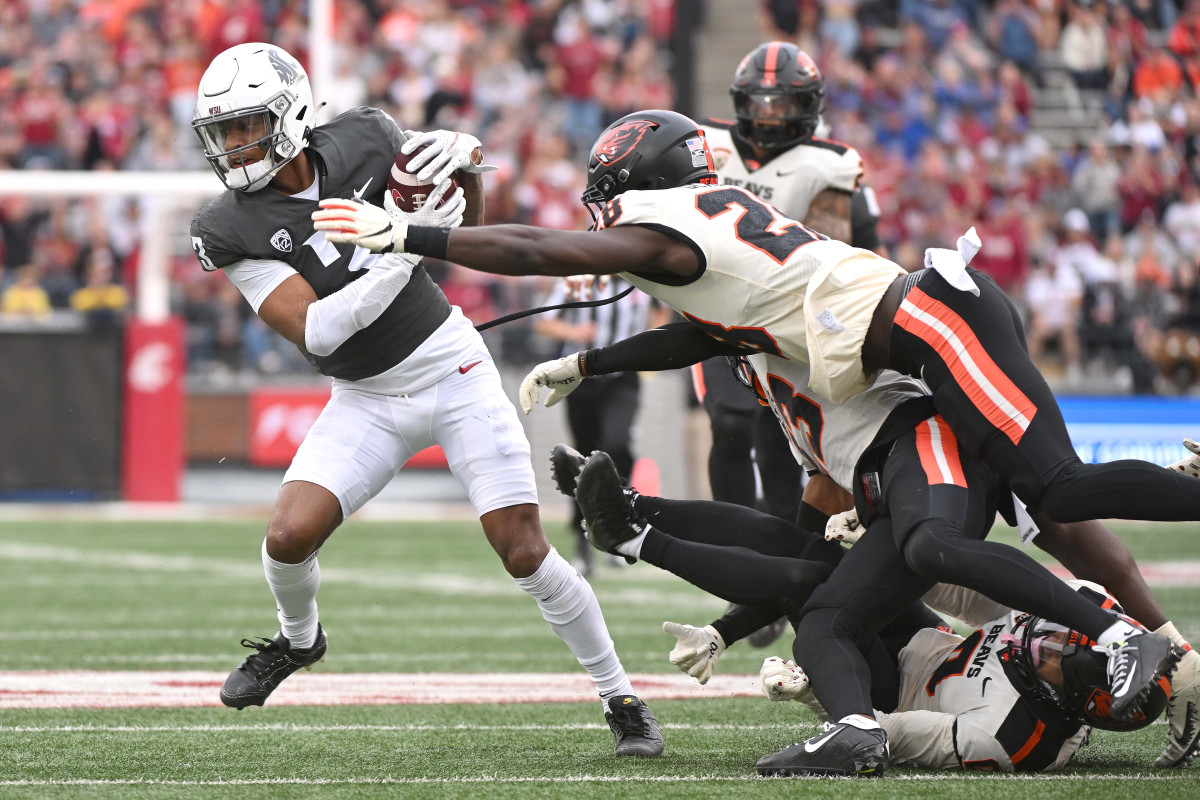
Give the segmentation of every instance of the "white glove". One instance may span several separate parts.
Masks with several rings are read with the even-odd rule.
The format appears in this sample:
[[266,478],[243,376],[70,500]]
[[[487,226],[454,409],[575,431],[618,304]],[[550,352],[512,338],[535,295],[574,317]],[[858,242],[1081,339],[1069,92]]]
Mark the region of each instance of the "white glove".
[[851,509],[831,516],[827,522],[824,538],[831,541],[835,540],[848,542],[852,544],[858,541],[865,531],[865,527],[860,524],[855,510]]
[[703,628],[668,621],[663,623],[663,631],[677,638],[677,644],[669,654],[669,660],[680,670],[697,679],[700,684],[706,684],[710,678],[717,662],[725,650],[725,645],[721,636],[711,625]]
[[390,191],[384,194],[384,210],[394,218],[404,219],[411,225],[445,228],[457,228],[462,224],[466,203],[464,190],[460,186],[445,202],[441,200],[452,184],[448,179],[438,184],[429,194],[421,208],[412,212],[403,211],[395,204]]
[[590,275],[575,275],[563,278],[565,285],[565,297],[571,301],[584,301],[591,300],[593,283],[600,292],[607,288],[611,280],[611,275],[594,276]]
[[1169,466],[1168,469],[1182,472],[1193,477],[1200,478],[1200,444],[1189,437],[1183,440],[1183,444],[1191,455]]
[[377,253],[403,253],[409,222],[401,217],[394,217],[382,208],[369,203],[338,198],[327,198],[320,201],[320,209],[312,213],[315,229],[326,231],[326,239],[335,243],[349,243]]
[[762,690],[770,701],[786,701],[798,699],[809,687],[809,680],[803,670],[790,660],[785,661],[777,657],[767,657],[760,670],[760,679]]
[[519,402],[525,414],[529,414],[534,404],[540,403],[540,387],[545,386],[550,388],[544,405],[549,408],[564,399],[580,385],[584,379],[579,367],[579,352],[568,356],[540,364],[531,370],[523,380],[519,389]]
[[414,131],[404,131],[408,138],[401,148],[401,153],[408,155],[423,147],[422,151],[408,163],[405,170],[411,173],[415,170],[417,179],[422,183],[429,182],[438,184],[450,177],[451,173],[460,169],[472,173],[480,173],[495,170],[496,166],[482,164],[482,153],[480,140],[469,134],[443,130],[422,133]]
[[1167,705],[1168,745],[1154,764],[1159,767],[1189,766],[1200,752],[1200,655],[1194,650],[1188,650],[1180,661],[1172,678],[1172,694]]

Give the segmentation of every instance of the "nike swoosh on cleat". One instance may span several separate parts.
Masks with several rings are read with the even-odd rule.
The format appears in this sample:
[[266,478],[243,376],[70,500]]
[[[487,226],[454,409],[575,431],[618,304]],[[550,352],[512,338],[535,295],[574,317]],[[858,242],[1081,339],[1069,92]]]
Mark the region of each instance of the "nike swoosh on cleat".
[[483,361],[481,360],[459,367],[458,370],[461,374],[465,374]]
[[353,199],[361,201],[367,189],[373,180],[373,175],[364,184],[361,189],[352,191]]
[[808,753],[814,753],[821,749],[825,743],[841,732],[841,728],[831,731],[819,739],[814,742],[810,740],[804,743],[804,750]]

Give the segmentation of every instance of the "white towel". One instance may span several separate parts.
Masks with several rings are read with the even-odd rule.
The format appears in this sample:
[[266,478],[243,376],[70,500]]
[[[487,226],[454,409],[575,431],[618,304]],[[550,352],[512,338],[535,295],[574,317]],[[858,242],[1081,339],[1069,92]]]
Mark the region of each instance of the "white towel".
[[931,268],[938,272],[947,282],[957,289],[970,292],[976,296],[980,294],[979,288],[966,271],[966,267],[981,248],[981,241],[974,227],[973,227],[957,240],[957,251],[940,248],[929,248],[925,251],[924,268]]

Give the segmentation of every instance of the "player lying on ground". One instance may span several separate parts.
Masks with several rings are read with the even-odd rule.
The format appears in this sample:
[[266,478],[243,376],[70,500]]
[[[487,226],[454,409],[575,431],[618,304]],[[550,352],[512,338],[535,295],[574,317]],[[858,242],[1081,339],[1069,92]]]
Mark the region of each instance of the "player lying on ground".
[[[981,628],[966,638],[957,635],[934,614],[904,611],[862,653],[869,663],[873,712],[888,740],[888,763],[995,771],[1036,771],[1061,768],[1087,739],[1087,725],[1122,732],[1147,726],[1162,713],[1172,692],[1165,679],[1155,687],[1143,711],[1127,722],[1112,720],[1106,656],[1087,637],[1028,614],[1013,612],[961,587],[938,584],[924,598],[931,606]],[[561,491],[575,487],[594,545],[604,548],[618,542],[617,550],[671,571],[715,595],[796,619],[813,587],[811,572],[822,563],[791,555],[826,556],[824,538],[763,513],[730,504],[702,501],[675,501],[642,495],[623,485],[604,453],[594,453],[587,460],[560,444],[551,462]],[[663,628],[679,640],[670,657],[678,667],[705,684],[728,645],[754,630],[754,626],[725,618],[701,629],[668,621]],[[825,731],[809,740],[815,753],[836,726],[814,695],[807,676],[793,663],[774,658],[765,660],[761,677],[765,693],[773,700],[799,699],[827,723]],[[626,524],[614,524],[614,498],[623,495],[631,515],[650,520],[635,551]],[[1096,583],[1073,582],[1085,598],[1104,607],[1121,609]],[[797,770],[759,762],[760,774],[798,774]],[[801,742],[777,754],[791,762],[807,751]],[[845,552],[837,546],[833,561]]]
[[[879,505],[892,490],[890,483],[879,485],[878,474],[884,467],[868,456],[888,446],[897,432],[907,426],[927,424],[922,418],[931,412],[924,385],[887,371],[871,389],[840,406],[821,401],[817,395],[793,393],[792,387],[806,385],[806,366],[761,353],[747,359],[754,371],[747,381],[776,414],[799,459],[825,479],[811,479],[802,505],[810,530],[824,529],[818,509],[830,514],[848,506],[851,488],[863,486],[862,476],[880,487]],[[1040,530],[1032,540],[1057,557],[1079,577],[1115,586],[1125,607],[1186,649],[1186,643],[1161,612],[1124,544],[1099,522],[1055,523],[1035,513]],[[738,351],[685,324],[675,324],[564,359],[567,364],[585,362],[598,373],[628,369],[651,370],[677,367],[721,353],[734,357]],[[1179,692],[1172,698],[1170,741],[1158,764],[1166,767],[1180,763],[1198,742],[1200,678],[1195,675],[1199,655],[1189,652],[1175,682]],[[552,361],[534,368],[521,386],[521,404],[528,413],[538,399],[540,385],[553,387],[546,403],[552,405],[572,390],[577,380],[572,370]],[[704,566],[705,557],[686,546],[664,549],[662,566],[688,579]],[[760,544],[747,545],[769,554],[821,561],[827,554],[809,541],[801,550],[784,535],[778,535],[768,551]],[[835,682],[847,667],[841,654],[812,655],[812,675],[822,691],[821,675]],[[748,526],[711,528],[703,511],[689,519],[689,539],[711,529],[718,538],[726,529],[743,530]],[[762,569],[748,565],[743,586],[730,588],[730,592],[773,590],[758,576]],[[1025,579],[1042,591],[1061,590],[1062,584],[1038,567]],[[758,616],[743,620],[739,637],[779,614],[781,608],[759,608]],[[983,587],[987,577],[950,572],[935,580]],[[729,578],[734,574],[728,559],[720,555],[711,560],[712,569]],[[1177,471],[1197,472],[1195,452],[1171,468]],[[1029,560],[1013,548],[992,545],[1019,562]],[[925,474],[922,457],[911,462],[911,475]],[[861,584],[852,574],[844,582],[849,596]],[[954,500],[959,489],[948,485],[938,491]],[[903,462],[895,460],[890,467],[903,475]],[[902,498],[893,505],[903,507],[908,501]],[[766,531],[765,521],[756,527]]]
[[[284,678],[324,658],[328,642],[318,619],[319,551],[340,524],[378,493],[416,451],[438,443],[469,495],[488,540],[507,571],[594,679],[619,755],[657,756],[664,748],[654,716],[636,696],[614,648],[593,589],[549,544],[540,524],[529,445],[482,338],[413,257],[381,256],[329,239],[310,220],[319,200],[331,198],[383,200],[396,155],[425,148],[408,164],[436,185],[425,207],[406,217],[449,227],[482,221],[482,186],[474,136],[452,132],[402,132],[387,114],[374,108],[355,108],[320,126],[306,74],[294,57],[270,44],[244,44],[219,54],[201,78],[193,123],[211,165],[229,190],[196,213],[191,240],[204,269],[224,271],[269,326],[300,348],[321,373],[333,379],[333,395],[293,458],[273,508],[262,550],[263,567],[277,606],[280,631],[273,639],[242,642],[254,651],[230,674],[221,689],[221,702],[238,709],[263,703]],[[466,188],[440,204],[454,172]]]

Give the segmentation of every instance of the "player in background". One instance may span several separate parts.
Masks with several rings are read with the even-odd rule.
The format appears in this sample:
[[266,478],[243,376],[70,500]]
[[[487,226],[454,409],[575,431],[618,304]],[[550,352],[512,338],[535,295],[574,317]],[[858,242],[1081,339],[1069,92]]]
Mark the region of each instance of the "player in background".
[[[813,59],[791,42],[773,41],[758,46],[739,61],[730,89],[736,121],[707,119],[700,122],[713,153],[714,168],[721,183],[745,188],[783,213],[832,238],[865,249],[882,252],[877,231],[878,210],[869,189],[862,186],[863,168],[861,155],[847,144],[817,137],[824,94],[824,78]],[[723,357],[692,366],[693,381],[701,403],[710,417],[713,436],[708,468],[713,499],[754,507],[756,466],[762,489],[764,510],[789,521],[797,521],[805,475],[778,433],[774,416],[737,385]],[[781,634],[787,622],[781,619],[749,636],[748,644],[764,648]]]
[[[319,127],[308,78],[297,60],[277,46],[252,42],[219,53],[201,79],[193,124],[209,162],[228,190],[198,211],[191,227],[192,244],[205,270],[222,270],[269,326],[301,349],[321,373],[333,379],[333,395],[292,460],[272,510],[262,550],[263,569],[277,604],[280,632],[271,639],[241,642],[254,651],[227,678],[219,696],[227,706],[261,705],[285,677],[324,658],[328,642],[318,619],[319,550],[337,527],[391,481],[414,452],[439,444],[477,511],[487,539],[518,586],[533,597],[546,620],[594,679],[620,755],[658,756],[664,747],[653,714],[633,693],[590,585],[549,545],[540,524],[529,445],[481,336],[428,276],[419,258],[385,255],[333,241],[312,225],[311,214],[326,197],[382,203],[396,154],[426,148],[409,163],[420,179],[437,185],[424,207],[406,219],[453,229],[467,216],[472,225],[482,223],[481,152],[474,136],[452,132],[402,132],[386,112],[358,107]],[[457,173],[464,187],[445,199],[451,173]]]
[[[846,520],[854,511],[798,528],[763,514],[718,503],[674,501],[628,493],[630,517],[649,528],[617,534],[637,543],[612,547],[612,508],[604,525],[589,519],[592,536],[610,536],[609,549],[648,561],[723,598],[745,605],[742,614],[727,614],[704,629],[672,630],[681,640],[671,660],[694,676],[708,675],[723,649],[756,630],[759,619],[783,615],[800,625],[813,586],[824,579],[813,566],[815,562],[838,568],[821,590],[829,607],[847,606],[848,617],[870,613],[872,592],[892,601],[895,619],[864,628],[854,639],[868,670],[872,708],[890,710],[875,634],[884,642],[906,641],[913,629],[936,626],[908,606],[924,589],[900,577],[909,570],[885,541],[872,540],[878,551],[866,565],[857,551],[844,565],[841,549],[809,533],[827,530],[826,538],[849,536]],[[744,356],[753,373],[742,373],[766,407],[774,411],[796,458],[812,473],[804,494],[805,518],[819,520],[823,509],[838,511],[853,505],[855,488],[868,480],[879,485],[881,513],[900,515],[910,494],[939,492],[951,497],[950,507],[978,492],[990,493],[995,478],[961,455],[956,480],[971,487],[967,492],[950,486],[891,485],[923,474],[936,445],[931,436],[915,460],[900,435],[907,427],[931,433],[932,402],[924,385],[886,370],[870,389],[837,406],[810,392],[793,392],[808,383],[808,366],[760,352]],[[1123,542],[1098,521],[1059,524],[1036,512],[1021,522],[1024,537],[1056,557],[1078,577],[1111,585],[1130,613],[1187,651],[1171,680],[1168,745],[1157,766],[1189,764],[1200,745],[1200,658],[1163,614]],[[611,370],[676,368],[715,355],[740,357],[739,351],[684,323],[678,323],[578,355],[599,375]],[[819,692],[853,680],[843,657],[826,658],[799,629],[794,650],[797,663],[808,663]],[[559,446],[552,462],[559,488],[583,466],[581,457],[570,458]],[[540,368],[535,368],[522,384],[520,403],[527,413],[538,399]],[[1170,469],[1197,472],[1196,444],[1186,441],[1190,454]],[[982,539],[993,518],[985,513],[965,533]],[[572,384],[558,383],[552,391],[557,398],[573,390]],[[896,445],[886,464],[878,461],[881,450],[891,450]],[[1012,503],[1006,503],[1008,518],[1018,516]],[[618,519],[625,508],[618,500],[614,506]],[[968,478],[973,474],[983,476],[975,485]]]
[[[1005,479],[1023,501],[1060,522],[1106,517],[1200,519],[1200,483],[1143,461],[1082,464],[1072,446],[1054,396],[1025,353],[1020,325],[1010,302],[988,277],[967,268],[968,251],[930,251],[932,268],[912,274],[886,259],[812,231],[740,188],[716,185],[711,152],[697,123],[672,111],[652,110],[630,114],[612,124],[598,139],[589,158],[589,185],[581,199],[601,209],[593,232],[554,231],[513,224],[453,230],[413,225],[369,203],[324,199],[313,220],[333,241],[358,244],[375,252],[409,252],[445,258],[473,269],[508,275],[624,274],[633,284],[670,305],[708,335],[812,365],[809,387],[837,405],[870,388],[884,367],[925,378],[939,414],[969,455],[977,455]],[[1127,719],[1138,711],[1155,682],[1170,670],[1178,656],[1168,637],[1143,632],[1077,597],[1028,556],[993,542],[967,539],[959,523],[963,508],[949,508],[937,523],[900,529],[894,545],[925,580],[964,583],[1009,607],[1025,609],[1081,632],[1108,648],[1113,665],[1113,717]],[[587,364],[567,359],[541,377],[552,384],[587,374]],[[870,719],[869,702],[851,723]]]

